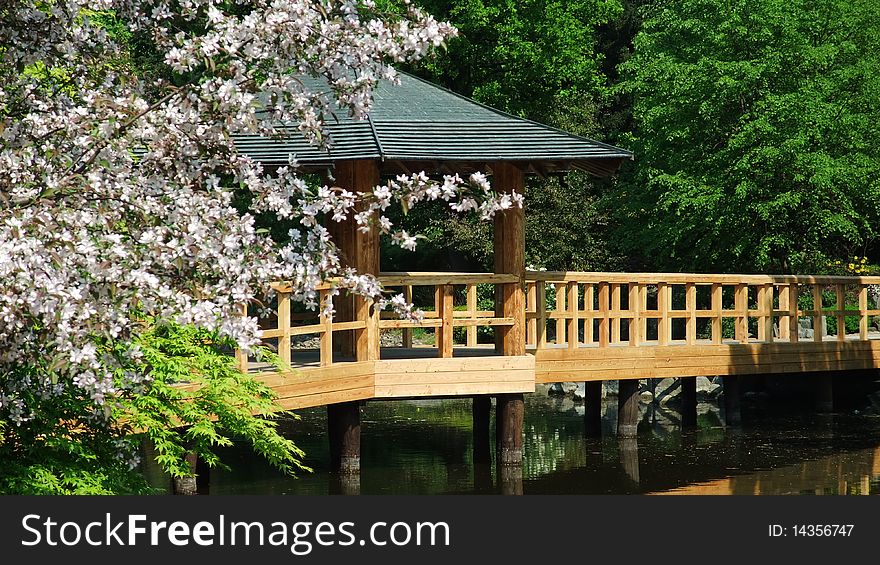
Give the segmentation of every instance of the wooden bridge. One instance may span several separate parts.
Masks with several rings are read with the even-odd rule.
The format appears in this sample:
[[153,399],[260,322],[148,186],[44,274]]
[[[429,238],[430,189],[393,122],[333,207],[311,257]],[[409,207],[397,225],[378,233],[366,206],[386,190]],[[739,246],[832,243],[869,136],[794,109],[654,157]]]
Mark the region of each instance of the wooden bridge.
[[[475,414],[488,411],[488,397],[514,398],[535,391],[536,383],[587,381],[587,412],[597,430],[602,380],[621,380],[621,394],[636,398],[637,379],[681,377],[688,412],[695,410],[695,376],[724,376],[726,408],[736,422],[736,376],[749,374],[820,373],[819,392],[830,403],[831,371],[880,368],[880,333],[870,322],[878,315],[872,285],[880,285],[879,277],[724,275],[643,273],[527,272],[522,275],[487,273],[383,273],[378,277],[386,288],[399,291],[425,311],[422,322],[406,321],[368,307],[343,310],[345,319],[334,319],[305,311],[292,311],[291,295],[279,284],[275,319],[264,335],[291,369],[281,372],[238,355],[240,365],[276,391],[281,408],[294,409],[325,405],[352,405],[374,399],[475,396]],[[635,434],[637,409],[621,416],[620,430],[623,435]]]

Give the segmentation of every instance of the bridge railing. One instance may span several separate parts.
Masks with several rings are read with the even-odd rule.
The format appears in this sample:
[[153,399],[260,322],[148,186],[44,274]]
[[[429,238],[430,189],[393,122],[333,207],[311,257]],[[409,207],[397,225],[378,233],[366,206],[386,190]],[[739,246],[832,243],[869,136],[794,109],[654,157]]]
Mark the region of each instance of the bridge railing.
[[[436,348],[438,357],[451,357],[454,344],[453,328],[464,327],[464,346],[477,346],[477,327],[513,326],[514,319],[496,316],[495,310],[480,310],[478,302],[478,285],[498,285],[518,283],[520,279],[514,275],[478,273],[393,272],[381,274],[378,278],[386,290],[402,292],[408,301],[423,309],[424,317],[420,322],[401,319],[392,312],[377,313],[371,308],[356,310],[342,315],[359,319],[341,321],[318,311],[296,311],[289,287],[281,282],[273,285],[276,295],[275,303],[269,305],[270,315],[262,317],[263,339],[275,347],[280,358],[286,365],[304,363],[331,366],[335,359],[356,360],[358,356],[352,343],[359,337],[351,335],[357,332],[366,332],[368,350],[372,347],[372,358],[379,359],[380,331],[401,330],[403,348],[414,347],[413,331],[419,327],[433,333],[433,341],[424,345]],[[251,361],[242,351],[236,350],[238,368],[247,371]],[[325,304],[331,289],[330,283],[318,287],[320,304]],[[317,338],[317,349],[311,344],[296,343],[298,339]],[[424,304],[423,296],[432,296],[430,304]],[[455,306],[456,296],[463,304]]]
[[526,275],[526,344],[539,350],[546,347],[621,346],[771,342],[868,340],[880,336],[871,330],[871,317],[880,315],[880,309],[869,307],[876,299],[880,277],[728,275],[696,274],[558,272],[529,271]]
[[[513,318],[497,316],[495,310],[481,309],[478,300],[478,285],[489,285],[493,287],[505,284],[519,283],[520,279],[514,275],[487,273],[391,272],[380,274],[379,280],[386,289],[402,292],[408,301],[423,307],[424,319],[419,323],[399,319],[396,315],[390,312],[381,313],[380,329],[402,329],[402,347],[409,348],[414,346],[413,333],[414,328],[435,328],[434,346],[438,348],[438,357],[451,357],[454,344],[453,328],[464,327],[464,346],[473,347],[478,345],[478,327],[512,326],[515,322]],[[416,298],[427,293],[433,297],[433,305],[420,304]],[[460,304],[456,306],[455,301],[458,296]]]

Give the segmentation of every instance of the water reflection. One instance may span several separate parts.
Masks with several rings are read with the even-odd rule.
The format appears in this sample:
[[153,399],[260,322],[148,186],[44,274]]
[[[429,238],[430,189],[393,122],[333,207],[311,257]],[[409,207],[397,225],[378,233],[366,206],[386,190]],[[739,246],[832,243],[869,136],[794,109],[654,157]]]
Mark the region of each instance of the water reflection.
[[[602,405],[603,438],[585,437],[584,405],[536,394],[526,397],[524,459],[522,467],[500,468],[492,462],[474,464],[471,400],[371,402],[364,408],[362,423],[362,463],[360,477],[338,477],[329,472],[324,409],[301,411],[302,420],[286,423],[286,431],[306,453],[314,472],[286,478],[250,455],[245,448],[231,448],[223,454],[232,471],[212,471],[209,491],[213,494],[253,493],[270,494],[430,494],[441,493],[558,494],[575,493],[740,494],[866,494],[880,492],[880,417],[864,413],[815,414],[807,407],[770,406],[746,417],[742,428],[725,427],[719,405],[707,401],[698,405],[698,428],[682,431],[680,415],[672,407],[643,404],[638,440],[618,440],[613,436],[617,407],[614,398]],[[146,468],[147,475],[156,486],[167,486],[167,480],[153,467]]]

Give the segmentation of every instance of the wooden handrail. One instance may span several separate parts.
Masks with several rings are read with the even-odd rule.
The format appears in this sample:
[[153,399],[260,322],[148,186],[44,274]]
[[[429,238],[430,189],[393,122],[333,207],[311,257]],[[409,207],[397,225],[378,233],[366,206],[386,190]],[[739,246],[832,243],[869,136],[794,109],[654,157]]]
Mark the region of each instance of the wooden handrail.
[[699,285],[709,285],[715,283],[730,285],[739,283],[752,285],[765,284],[862,284],[871,285],[880,284],[880,276],[862,276],[858,277],[829,275],[774,275],[726,274],[666,273],[583,272],[567,271],[526,271],[525,275],[526,281],[542,281],[552,283],[585,282],[625,284],[637,281],[644,284],[656,284],[661,283],[678,284],[693,283]]

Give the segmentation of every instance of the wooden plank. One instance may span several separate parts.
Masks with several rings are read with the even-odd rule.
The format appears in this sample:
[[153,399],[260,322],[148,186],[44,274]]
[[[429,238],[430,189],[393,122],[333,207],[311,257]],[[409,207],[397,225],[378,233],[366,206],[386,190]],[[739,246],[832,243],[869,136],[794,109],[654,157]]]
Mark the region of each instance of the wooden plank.
[[407,373],[457,372],[488,371],[504,372],[514,370],[529,370],[535,367],[535,357],[530,355],[521,356],[499,356],[444,358],[400,359],[381,360],[374,364],[376,374]]
[[381,386],[376,386],[375,391],[375,398],[400,398],[446,396],[467,396],[489,394],[524,393],[534,393],[536,382],[532,379],[520,381],[488,383],[445,383]]
[[862,284],[859,289],[859,294],[858,294],[860,314],[859,323],[859,339],[864,341],[868,339],[869,318],[864,312],[868,310],[868,287]]
[[383,286],[401,286],[405,285],[414,286],[461,285],[472,284],[496,284],[513,283],[519,281],[519,277],[506,273],[497,273],[423,272],[384,272],[379,274],[378,279]]
[[331,404],[364,400],[375,397],[375,389],[371,386],[367,387],[310,395],[306,395],[294,396],[277,400],[276,403],[282,410],[295,410],[320,406]]
[[380,329],[411,328],[419,327],[424,328],[437,328],[442,325],[442,321],[438,318],[434,318],[432,319],[424,319],[420,322],[415,322],[413,321],[400,319],[396,320],[380,320],[379,325]]
[[376,386],[384,386],[416,384],[473,383],[493,383],[528,381],[533,379],[534,368],[530,369],[510,369],[500,374],[496,371],[487,371],[483,370],[434,373],[435,372],[415,373],[377,373],[375,380]]
[[836,315],[837,329],[837,341],[844,341],[846,337],[845,316],[841,312],[845,311],[846,307],[845,298],[845,286],[841,284],[835,284],[836,302],[836,309],[839,313]]

